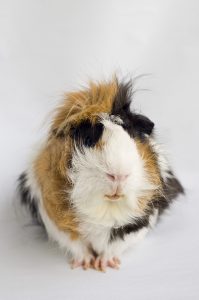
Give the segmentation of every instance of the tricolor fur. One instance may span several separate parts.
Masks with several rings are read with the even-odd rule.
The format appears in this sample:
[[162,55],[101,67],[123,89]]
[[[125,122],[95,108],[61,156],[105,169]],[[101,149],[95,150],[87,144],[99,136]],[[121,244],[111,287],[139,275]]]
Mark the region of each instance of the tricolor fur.
[[[22,203],[28,205],[32,213],[45,227],[50,238],[58,242],[60,246],[70,253],[73,260],[79,262],[102,258],[108,261],[114,257],[119,256],[128,245],[132,244],[147,232],[148,228],[154,224],[158,216],[183,189],[181,185],[172,172],[162,151],[155,141],[153,131],[154,123],[146,117],[131,111],[132,86],[131,82],[120,83],[115,78],[112,82],[99,84],[91,83],[89,87],[82,91],[67,94],[63,103],[57,110],[49,134],[47,141],[33,161],[31,167],[20,176],[19,181]],[[103,270],[103,264],[101,260],[101,267]]]

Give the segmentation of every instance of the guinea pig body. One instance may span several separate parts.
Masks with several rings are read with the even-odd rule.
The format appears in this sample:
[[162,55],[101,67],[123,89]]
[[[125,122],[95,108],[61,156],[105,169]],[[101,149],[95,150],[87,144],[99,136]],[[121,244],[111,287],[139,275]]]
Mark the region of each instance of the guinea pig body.
[[64,103],[58,108],[50,130],[48,138],[32,162],[31,166],[19,177],[19,187],[22,203],[28,206],[32,214],[45,228],[50,238],[58,243],[70,256],[72,267],[82,266],[86,269],[90,267],[104,271],[108,267],[118,268],[122,252],[142,238],[156,222],[157,218],[162,212],[179,193],[183,193],[183,188],[172,172],[160,147],[155,141],[153,131],[154,123],[144,116],[132,112],[130,108],[132,87],[130,83],[119,83],[116,79],[109,83],[96,84],[91,83],[89,88],[80,92],[67,94]]

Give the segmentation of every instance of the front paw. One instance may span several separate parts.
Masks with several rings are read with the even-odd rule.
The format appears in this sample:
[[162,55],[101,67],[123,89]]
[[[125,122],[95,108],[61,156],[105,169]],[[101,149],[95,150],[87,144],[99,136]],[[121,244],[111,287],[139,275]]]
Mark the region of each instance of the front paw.
[[82,257],[80,258],[73,258],[71,261],[71,268],[73,269],[78,267],[82,267],[85,271],[86,270],[93,267],[94,261],[95,259],[93,255],[91,254],[87,254]]
[[93,263],[93,267],[94,269],[99,271],[106,272],[106,268],[109,267],[115,269],[119,269],[121,263],[119,258],[115,256],[109,257],[108,257],[105,255],[100,255],[96,257]]

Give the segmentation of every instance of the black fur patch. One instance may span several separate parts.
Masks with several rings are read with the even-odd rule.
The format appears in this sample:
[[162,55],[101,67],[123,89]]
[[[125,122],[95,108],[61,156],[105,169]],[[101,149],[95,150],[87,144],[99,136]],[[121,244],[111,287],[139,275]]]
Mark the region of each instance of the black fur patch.
[[132,82],[130,81],[126,83],[122,83],[118,84],[118,91],[115,97],[113,105],[111,114],[119,116],[122,119],[123,123],[123,128],[128,132],[130,136],[144,138],[145,133],[146,134],[150,135],[152,132],[154,127],[154,123],[146,117],[142,115],[131,112],[130,107],[132,95]]
[[156,198],[152,201],[152,205],[153,207],[158,209],[160,214],[167,208],[168,208],[172,201],[173,200],[180,194],[184,194],[184,190],[181,184],[178,179],[174,176],[172,172],[170,170],[169,174],[173,177],[168,177],[164,183],[163,184],[163,193],[162,191],[163,196],[160,196]]
[[27,185],[27,176],[25,172],[21,174],[18,180],[19,182],[18,188],[20,196],[21,204],[27,207],[30,212],[32,217],[38,224],[42,224],[41,218],[39,214],[37,203],[36,199],[32,198],[31,194],[30,189]]
[[71,128],[70,135],[75,141],[77,144],[77,145],[81,146],[82,145],[88,147],[94,147],[101,137],[103,132],[104,127],[102,123],[91,124],[91,123],[89,120],[85,120],[81,122],[77,127]]
[[122,226],[118,228],[113,228],[111,229],[109,241],[110,243],[116,240],[116,239],[120,239],[124,240],[125,235],[129,234],[133,232],[136,232],[144,227],[145,227],[149,225],[149,216],[144,216],[146,217],[137,219],[135,223],[130,223],[126,225]]

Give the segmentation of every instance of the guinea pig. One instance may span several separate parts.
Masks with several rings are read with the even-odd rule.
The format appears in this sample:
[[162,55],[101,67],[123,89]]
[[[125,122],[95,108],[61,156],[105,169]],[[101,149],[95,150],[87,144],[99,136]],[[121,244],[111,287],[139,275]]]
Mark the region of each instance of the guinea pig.
[[132,82],[121,82],[116,78],[108,82],[97,83],[91,82],[86,89],[66,94],[64,101],[57,109],[46,140],[33,160],[30,166],[19,178],[19,188],[22,204],[28,207],[32,215],[45,229],[49,238],[56,242],[68,255],[70,263],[73,268],[80,266],[84,269],[93,268],[97,270],[105,271],[107,267],[118,268],[120,264],[120,257],[125,250],[134,245],[145,236],[149,229],[154,226],[159,216],[179,194],[183,192],[183,187],[172,171],[161,148],[155,140],[154,129],[154,123],[147,117],[137,113],[130,108],[133,93]]

